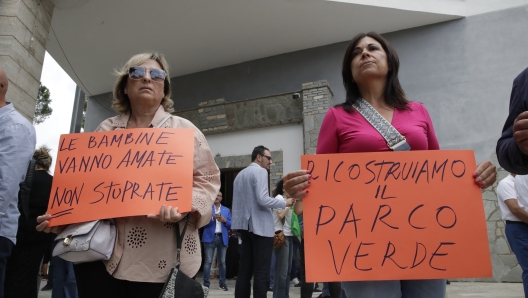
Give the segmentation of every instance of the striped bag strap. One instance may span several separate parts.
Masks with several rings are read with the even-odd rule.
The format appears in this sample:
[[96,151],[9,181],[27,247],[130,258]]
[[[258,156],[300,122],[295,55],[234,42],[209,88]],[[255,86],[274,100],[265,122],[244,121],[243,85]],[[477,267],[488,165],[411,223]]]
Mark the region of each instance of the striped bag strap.
[[407,151],[412,150],[410,146],[407,142],[405,137],[398,132],[386,119],[382,116],[365,100],[361,98],[359,98],[353,105],[354,108],[376,129],[382,136],[386,141],[389,148],[394,151]]

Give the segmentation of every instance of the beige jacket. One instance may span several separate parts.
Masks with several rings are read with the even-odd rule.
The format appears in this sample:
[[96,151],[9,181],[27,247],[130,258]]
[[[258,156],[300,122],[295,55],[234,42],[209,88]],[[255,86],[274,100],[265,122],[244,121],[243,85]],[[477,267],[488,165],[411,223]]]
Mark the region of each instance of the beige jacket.
[[[117,236],[114,250],[110,259],[104,262],[109,273],[118,279],[141,282],[152,282],[161,283],[165,282],[171,269],[176,265],[176,240],[174,228],[176,224],[162,222],[156,219],[150,219],[145,216],[116,218]],[[180,269],[189,276],[193,277],[198,271],[201,264],[201,250],[198,229],[208,223],[211,217],[212,206],[220,187],[220,173],[204,135],[188,120],[172,115],[160,128],[193,128],[195,132],[194,171],[192,205],[198,210],[191,218],[182,245]],[[107,131],[125,129],[130,115],[126,114],[107,119],[100,124],[96,131]],[[149,127],[156,127],[168,114],[160,105]],[[183,228],[183,222],[179,222],[180,232]]]

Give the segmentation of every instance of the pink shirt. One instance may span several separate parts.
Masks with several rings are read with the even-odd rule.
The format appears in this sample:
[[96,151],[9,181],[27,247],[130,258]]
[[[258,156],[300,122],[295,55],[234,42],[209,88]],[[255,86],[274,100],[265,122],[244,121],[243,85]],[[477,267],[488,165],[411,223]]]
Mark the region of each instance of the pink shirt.
[[[322,123],[319,135],[316,154],[343,153],[390,151],[385,140],[375,128],[358,112],[354,108],[352,113],[346,112],[342,107],[334,107],[329,109]],[[391,123],[401,134],[405,136],[412,150],[438,150],[439,146],[431,119],[426,109],[421,103],[411,102],[406,110],[394,110],[393,118]]]

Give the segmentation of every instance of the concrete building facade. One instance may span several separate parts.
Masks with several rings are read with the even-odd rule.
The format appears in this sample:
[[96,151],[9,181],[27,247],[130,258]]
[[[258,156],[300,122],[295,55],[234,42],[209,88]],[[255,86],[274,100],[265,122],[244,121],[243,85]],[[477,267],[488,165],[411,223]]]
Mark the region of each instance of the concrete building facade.
[[[528,24],[528,5],[497,11],[489,12],[451,21],[383,34],[396,49],[400,58],[400,80],[405,91],[410,99],[424,103],[431,115],[440,144],[442,149],[470,149],[475,151],[477,161],[491,159],[499,170],[499,180],[507,175],[499,166],[494,155],[495,146],[508,112],[509,96],[513,79],[521,71],[528,66],[528,39],[523,36]],[[176,110],[188,109],[207,99],[221,97],[228,103],[232,101],[240,105],[246,99],[273,94],[302,92],[299,88],[303,83],[324,80],[331,86],[329,106],[345,101],[340,73],[341,61],[348,41],[313,48],[172,78],[173,91]],[[494,274],[492,281],[520,282],[522,271],[508,245],[504,233],[504,224],[501,219],[494,185],[483,192],[488,229],[488,235]],[[87,129],[113,114],[108,111],[110,94],[103,94],[89,98]],[[304,153],[313,153],[315,135],[305,131],[309,127],[319,127],[324,113],[318,116],[302,113]],[[225,144],[217,146],[213,140],[211,145],[214,155],[222,151],[222,156],[226,156]],[[271,143],[270,150],[277,151],[284,150],[284,156],[288,155],[282,143]],[[285,173],[299,168],[300,162],[297,157],[297,163],[290,167],[283,160]],[[213,137],[221,138],[217,131]],[[236,131],[229,134],[234,139]],[[245,138],[240,131],[240,140]]]

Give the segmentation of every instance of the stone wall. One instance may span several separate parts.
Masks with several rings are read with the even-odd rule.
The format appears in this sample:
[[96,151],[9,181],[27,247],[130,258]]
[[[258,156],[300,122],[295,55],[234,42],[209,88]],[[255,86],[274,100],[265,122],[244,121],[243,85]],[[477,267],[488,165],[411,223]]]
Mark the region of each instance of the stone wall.
[[29,120],[33,119],[44,57],[46,42],[51,26],[51,22],[54,6],[50,0],[5,0],[0,2],[0,65],[6,72],[10,83],[7,95],[7,100],[12,102],[17,110]]
[[330,88],[328,81],[324,80],[306,83],[302,84],[303,110],[303,117],[304,149],[305,154],[315,154],[316,150],[318,137],[320,128],[325,115],[332,103],[333,94]]
[[[198,108],[189,110],[175,112],[174,114],[189,120],[195,125],[206,135],[219,134],[257,128],[269,127],[292,123],[303,123],[304,137],[304,153],[314,155],[317,144],[317,138],[322,121],[328,109],[332,103],[332,93],[328,81],[322,80],[302,84],[302,91],[236,102],[226,102],[224,98],[201,102]],[[241,155],[239,156],[216,156],[215,161],[220,169],[243,168],[251,163],[251,155]],[[270,169],[270,182],[272,187],[283,177],[283,151],[272,151],[273,163]]]
[[499,282],[522,282],[522,271],[507,241],[505,234],[505,224],[503,220],[500,208],[498,204],[496,189],[499,182],[509,174],[499,164],[495,154],[493,154],[490,159],[493,164],[497,167],[497,180],[493,185],[482,191],[483,200],[487,229],[489,248],[493,274],[492,278],[460,279],[460,281],[466,281],[470,280],[474,281]]
[[174,112],[175,115],[188,119],[200,129],[206,135],[225,133],[249,129],[268,127],[292,123],[300,123],[303,121],[302,110],[303,103],[301,98],[293,98],[293,93],[284,94],[267,97],[236,102],[227,102],[222,98],[209,101],[201,102],[198,108],[189,110]]
[[[252,161],[251,158],[251,153],[246,155],[232,156],[226,156],[224,157],[219,155],[215,156],[215,161],[220,170],[225,169],[241,169],[246,167],[250,165]],[[283,174],[283,151],[270,151],[273,162],[270,168],[270,191],[276,183],[282,178]]]
[[522,271],[507,241],[505,234],[505,224],[501,218],[502,216],[501,211],[498,205],[497,195],[496,191],[498,183],[509,174],[499,165],[495,153],[490,160],[497,168],[498,175],[497,180],[493,185],[483,191],[483,200],[485,212],[491,258],[493,269],[493,276],[492,280],[499,282],[522,282],[521,276]]
[[283,175],[283,152],[281,151],[274,151],[272,152],[271,153],[273,162],[270,168],[270,190],[276,185],[278,181],[282,179]]

